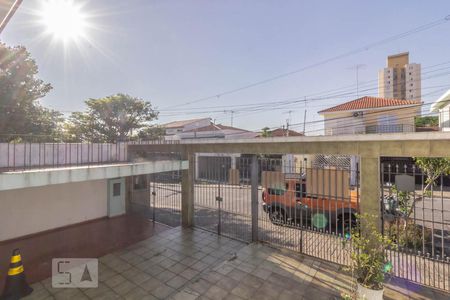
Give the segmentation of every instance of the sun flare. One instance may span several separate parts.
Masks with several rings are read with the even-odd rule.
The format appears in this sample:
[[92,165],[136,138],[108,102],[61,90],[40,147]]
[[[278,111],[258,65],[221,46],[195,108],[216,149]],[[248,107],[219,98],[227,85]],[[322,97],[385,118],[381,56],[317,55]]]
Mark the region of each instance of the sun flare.
[[41,13],[42,22],[46,28],[46,33],[47,33],[59,39],[66,40],[76,39],[83,36],[85,34],[86,26],[86,18],[81,11],[81,7],[76,5],[73,0],[46,0],[43,5]]

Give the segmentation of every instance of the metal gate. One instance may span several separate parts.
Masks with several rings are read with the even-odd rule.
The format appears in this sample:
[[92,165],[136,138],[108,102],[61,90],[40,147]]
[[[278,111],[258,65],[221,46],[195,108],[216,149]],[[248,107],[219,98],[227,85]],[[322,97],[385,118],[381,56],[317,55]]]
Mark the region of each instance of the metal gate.
[[[252,174],[252,155],[244,155],[229,163],[230,157],[223,155],[214,158],[214,165],[219,167],[199,170],[202,166],[196,162],[194,198],[195,202],[194,224],[199,227],[245,241],[252,241],[252,230],[256,240],[291,249],[306,254],[342,264],[349,263],[348,253],[342,246],[343,233],[355,223],[355,214],[359,208],[359,184],[357,164],[351,164],[351,157],[321,156],[314,157],[271,155],[273,156],[258,156],[256,174]],[[252,212],[252,178],[256,185],[253,190],[257,189],[257,209]],[[209,157],[210,163],[213,158]]]
[[359,176],[356,157],[316,155],[317,156],[299,156],[283,157],[279,159],[267,158],[260,159],[261,189],[260,210],[258,216],[258,224],[259,240],[265,242],[333,262],[347,265],[350,260],[349,253],[343,246],[343,235],[348,232],[355,223],[355,215],[359,210]]
[[201,154],[197,154],[195,161],[194,208],[194,222],[195,226],[227,236],[245,241],[251,241],[252,220],[251,211],[251,187],[247,180],[240,180],[238,173],[241,172],[241,178],[250,178],[249,170],[250,158],[240,158],[239,163],[241,167],[239,170],[234,168],[230,157],[225,155],[212,157],[208,155],[207,159],[208,164],[203,163],[206,159]]
[[181,225],[181,171],[172,171],[170,172],[163,172],[154,174],[135,176],[132,177],[131,211],[141,214],[156,222],[162,223],[174,227]]
[[[393,265],[394,275],[422,284],[449,291],[450,287],[450,178],[442,173],[433,178],[431,173],[425,174],[424,169],[419,167],[412,158],[382,158],[381,169],[381,183],[383,227],[383,233],[391,238],[399,246],[397,251],[388,251],[389,258]],[[432,158],[425,161],[430,167],[433,163],[437,170],[450,162],[444,158]]]

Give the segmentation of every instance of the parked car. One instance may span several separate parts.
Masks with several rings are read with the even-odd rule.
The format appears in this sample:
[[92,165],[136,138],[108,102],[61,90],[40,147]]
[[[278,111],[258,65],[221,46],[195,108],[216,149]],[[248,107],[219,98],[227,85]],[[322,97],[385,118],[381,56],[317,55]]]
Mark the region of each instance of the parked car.
[[262,189],[262,202],[263,210],[268,214],[272,223],[277,224],[292,224],[298,226],[313,226],[317,228],[323,228],[336,227],[336,225],[344,231],[349,232],[350,228],[356,225],[356,214],[358,210],[358,199],[356,190],[351,190],[348,197],[332,195],[328,196],[310,194],[307,190],[306,177],[301,179],[286,179],[284,187],[280,188],[267,187]]

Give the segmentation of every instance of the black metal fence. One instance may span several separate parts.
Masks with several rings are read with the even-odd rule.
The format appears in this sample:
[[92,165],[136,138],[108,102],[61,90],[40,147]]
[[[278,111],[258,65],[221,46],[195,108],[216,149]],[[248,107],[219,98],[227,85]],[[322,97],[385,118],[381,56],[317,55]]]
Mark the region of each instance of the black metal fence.
[[[403,164],[387,162],[381,163],[381,189],[382,199],[381,203],[383,222],[383,233],[391,238],[398,246],[398,251],[388,251],[390,260],[393,264],[395,276],[401,277],[422,284],[445,290],[450,290],[450,188],[446,174],[435,173],[435,178],[431,178],[431,173],[427,174],[415,164],[412,159]],[[437,167],[440,162],[445,163],[442,158],[434,158]]]
[[[292,157],[287,161],[267,160],[259,164],[282,165],[280,171],[262,171],[261,194],[261,205],[262,209],[258,215],[258,240],[333,262],[346,265],[350,262],[349,253],[343,246],[344,234],[349,231],[356,223],[356,214],[359,209],[359,172],[350,168],[350,157],[332,157],[331,156]],[[278,169],[269,167],[268,169]]]
[[[239,181],[239,171],[231,168],[231,158],[226,156],[207,157],[209,165],[202,164],[203,159],[201,155],[196,160],[195,182],[194,187],[194,222],[195,226],[227,236],[246,241],[251,241],[251,218],[250,187],[247,180]],[[250,178],[249,171],[250,158],[244,158],[239,160],[240,166],[243,166],[240,174],[245,178]],[[214,169],[210,166],[216,166]]]
[[[343,265],[350,265],[350,243],[343,243],[346,235],[356,224],[356,215],[359,211],[360,187],[358,157],[321,155],[268,157],[244,156],[231,158],[225,154],[208,155],[207,163],[199,163],[200,153],[196,153],[194,176],[194,224],[198,227],[247,242],[257,241],[293,250],[308,255]],[[397,247],[387,251],[388,257],[393,266],[393,275],[421,284],[448,291],[450,290],[450,188],[448,175],[440,174],[431,181],[430,174],[416,166],[413,159],[400,159],[401,164],[392,159],[381,158],[380,171],[380,202],[382,221],[382,232],[393,240]],[[145,192],[147,207],[146,211],[153,220],[174,226],[180,225],[181,216],[181,178],[179,173],[170,172],[151,176]]]
[[[291,249],[306,254],[342,264],[349,264],[348,250],[342,248],[343,233],[355,223],[355,215],[358,210],[359,201],[358,178],[359,174],[357,170],[350,170],[349,157],[337,159],[317,167],[314,158],[292,157],[287,158],[258,157],[255,178],[257,193],[257,209],[252,211],[252,156],[241,156],[230,168],[229,159],[226,155],[208,158],[215,159],[214,165],[224,166],[216,169],[197,170],[203,166],[197,163],[195,190],[195,225],[217,233],[249,242],[256,239],[253,222],[257,226],[256,240]],[[345,161],[345,166],[335,163]],[[226,180],[216,180],[221,178]]]

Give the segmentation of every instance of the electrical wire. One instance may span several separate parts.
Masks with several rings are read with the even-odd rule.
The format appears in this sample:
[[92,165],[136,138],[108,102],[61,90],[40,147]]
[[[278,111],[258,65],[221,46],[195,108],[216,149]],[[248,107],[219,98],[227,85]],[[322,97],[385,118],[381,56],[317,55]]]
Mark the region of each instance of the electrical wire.
[[305,66],[292,71],[280,74],[236,88],[224,91],[213,95],[200,98],[183,103],[166,107],[165,109],[173,107],[180,107],[213,99],[217,99],[223,96],[228,95],[261,85],[305,71],[328,63],[337,60],[354,55],[358,53],[367,51],[372,48],[418,33],[427,30],[445,23],[450,20],[450,15],[443,17],[432,22],[425,24],[402,33],[391,36],[386,38],[349,51],[345,53],[325,59],[316,63]]

